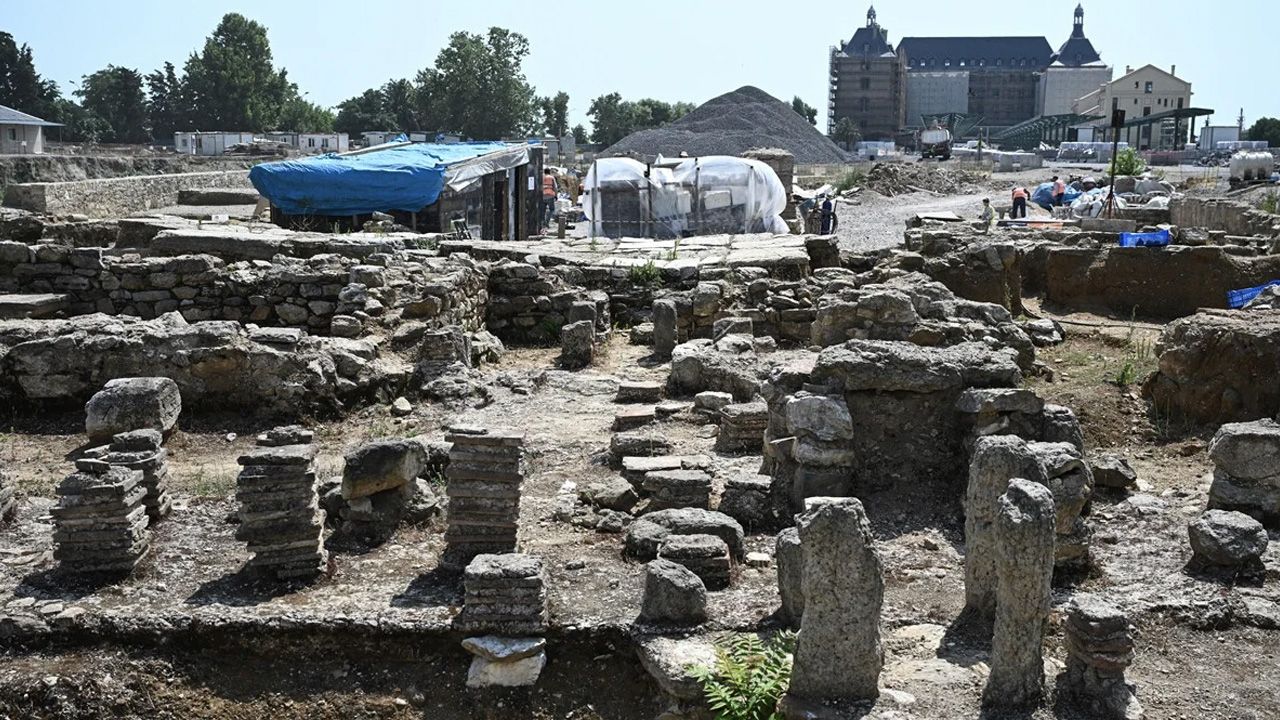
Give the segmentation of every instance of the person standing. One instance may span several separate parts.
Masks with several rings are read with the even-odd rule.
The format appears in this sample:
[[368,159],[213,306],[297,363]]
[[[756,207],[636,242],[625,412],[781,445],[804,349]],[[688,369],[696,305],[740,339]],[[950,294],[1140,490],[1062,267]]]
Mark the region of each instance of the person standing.
[[542,201],[543,211],[542,224],[544,227],[549,226],[553,217],[555,204],[558,195],[556,182],[552,169],[546,168],[542,178]]
[[1012,205],[1010,215],[1011,219],[1027,218],[1027,205],[1028,193],[1026,188],[1018,186],[1012,190]]
[[1053,185],[1052,189],[1053,197],[1053,205],[1058,207],[1063,206],[1066,187],[1064,182],[1057,176],[1053,176],[1052,181]]
[[825,196],[821,205],[821,235],[827,235],[833,233],[838,225],[838,220],[834,208],[834,204],[830,196]]

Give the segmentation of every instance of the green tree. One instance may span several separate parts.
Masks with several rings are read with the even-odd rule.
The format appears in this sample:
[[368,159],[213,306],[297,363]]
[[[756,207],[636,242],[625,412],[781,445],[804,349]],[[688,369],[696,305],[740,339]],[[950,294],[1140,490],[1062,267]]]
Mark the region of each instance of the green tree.
[[581,124],[577,124],[572,129],[572,133],[575,139],[575,142],[580,145],[588,143],[588,134],[585,127]]
[[94,143],[101,142],[114,131],[107,121],[70,100],[63,98],[58,98],[53,105],[51,116],[64,125],[60,138],[67,141]]
[[542,121],[543,127],[549,135],[559,138],[565,135],[568,131],[568,107],[569,97],[567,93],[560,91],[553,97],[540,98],[540,104],[543,117]]
[[384,109],[384,97],[379,89],[369,89],[360,95],[344,101],[338,105],[338,112],[333,125],[334,130],[355,136],[364,131],[391,130],[395,128],[395,120]]
[[147,107],[148,120],[152,139],[158,142],[172,142],[174,133],[186,129],[188,122],[182,81],[178,78],[174,65],[167,61],[162,68],[147,75],[146,80],[148,92]]
[[831,132],[831,138],[842,145],[847,150],[862,139],[861,131],[856,122],[848,117],[841,117]]
[[55,122],[59,108],[57,102],[61,97],[57,84],[43,79],[36,70],[31,48],[25,44],[19,47],[10,33],[0,31],[0,104]]
[[319,106],[295,95],[282,106],[277,126],[281,131],[306,132],[333,132],[335,123],[335,115],[329,110]]
[[1268,117],[1259,118],[1248,130],[1247,135],[1248,139],[1257,141],[1264,140],[1269,142],[1270,147],[1275,148],[1280,147],[1280,119]]
[[817,109],[807,104],[798,96],[794,96],[791,103],[792,109],[807,120],[812,125],[817,125]]
[[457,32],[450,36],[449,44],[440,51],[433,66],[420,71],[416,77],[419,93],[420,120],[432,129],[455,132],[474,139],[495,139],[530,129],[537,124],[533,89],[523,73],[522,65],[529,52],[528,40],[522,35],[499,27],[491,27],[486,36],[465,32]]
[[143,77],[135,70],[111,65],[84,77],[79,88],[75,92],[85,110],[105,121],[109,131],[98,139],[103,142],[120,143],[144,143],[148,138],[146,100],[143,91]]
[[277,71],[272,64],[272,55],[265,27],[236,13],[227,13],[212,34],[207,38],[200,54],[192,54],[185,64],[185,86],[193,117],[198,118],[202,129],[239,130],[259,131],[276,127],[284,103],[296,95],[296,87],[290,83],[284,70]]
[[391,128],[403,131],[409,131],[419,129],[416,105],[416,90],[411,82],[406,79],[388,81],[382,88],[383,110],[387,116],[391,118],[392,124]]
[[595,98],[590,105],[586,114],[593,120],[592,141],[607,146],[612,145],[631,133],[634,121],[634,105],[623,101],[620,93],[615,92]]

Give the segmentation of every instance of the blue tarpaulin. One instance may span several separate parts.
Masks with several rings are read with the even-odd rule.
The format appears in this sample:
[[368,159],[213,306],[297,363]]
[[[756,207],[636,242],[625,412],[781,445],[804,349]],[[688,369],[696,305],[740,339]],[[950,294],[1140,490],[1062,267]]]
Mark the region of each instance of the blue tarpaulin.
[[1119,247],[1156,247],[1169,245],[1171,241],[1170,233],[1168,229],[1162,229],[1156,232],[1134,233],[1125,232],[1119,234]]
[[417,143],[356,154],[328,154],[302,159],[260,164],[250,169],[249,178],[256,189],[276,207],[288,214],[348,216],[395,210],[415,212],[435,202],[445,184],[445,175],[450,166],[510,148],[505,142],[475,142],[446,144]]
[[1280,279],[1276,279],[1258,286],[1243,289],[1231,290],[1227,291],[1228,306],[1233,309],[1240,309],[1260,294],[1266,288],[1272,286],[1280,286]]
[[[1031,201],[1044,209],[1049,210],[1053,207],[1053,182],[1046,182],[1036,187],[1032,192],[1031,197]],[[1067,186],[1064,193],[1063,200],[1063,204],[1068,206],[1083,193],[1080,190]]]

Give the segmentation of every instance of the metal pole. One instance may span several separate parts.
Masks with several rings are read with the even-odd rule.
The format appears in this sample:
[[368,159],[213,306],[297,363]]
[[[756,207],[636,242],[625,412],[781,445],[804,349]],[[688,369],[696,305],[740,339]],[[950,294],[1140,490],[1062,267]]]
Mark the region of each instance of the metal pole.
[[1110,180],[1108,196],[1106,203],[1107,219],[1113,219],[1114,197],[1114,185],[1116,177],[1116,170],[1119,136],[1118,129],[1113,131],[1113,148],[1110,172]]

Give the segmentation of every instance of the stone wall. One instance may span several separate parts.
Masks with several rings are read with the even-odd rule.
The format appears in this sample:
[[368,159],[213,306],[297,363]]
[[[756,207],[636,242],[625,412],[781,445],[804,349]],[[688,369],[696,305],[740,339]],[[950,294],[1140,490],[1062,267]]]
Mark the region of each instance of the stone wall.
[[1259,285],[1280,276],[1280,255],[1255,255],[1254,249],[1231,246],[1169,246],[1161,248],[1051,248],[1045,263],[1045,302],[1066,309],[1093,309],[1128,315],[1170,319],[1189,315],[1201,308],[1227,308],[1227,291]]
[[[471,332],[481,328],[487,302],[486,273],[467,259],[442,259],[417,251],[375,254],[363,259],[328,255],[305,260],[279,256],[275,262],[253,261],[228,262],[209,254],[151,257],[133,253],[114,254],[102,248],[74,248],[46,242],[30,246],[16,242],[0,242],[0,293],[55,293],[69,295],[68,316],[95,313],[127,315],[148,319],[176,310],[188,321],[230,320],[276,326],[307,328],[313,332],[329,333],[334,315],[345,315],[367,324],[392,313],[401,319],[426,321],[432,326],[458,325]],[[347,324],[347,334],[358,334],[358,326]]]
[[190,172],[194,170],[226,170],[249,167],[256,161],[243,158],[232,158],[193,156],[174,153],[135,155],[61,155],[47,152],[42,154],[0,156],[0,197],[6,186],[23,183],[62,182],[144,175],[151,175]]
[[1219,230],[1234,235],[1280,236],[1280,216],[1263,212],[1246,203],[1219,198],[1184,197],[1175,199],[1170,204],[1170,222],[1181,227],[1201,227],[1213,230]]
[[29,183],[7,186],[4,198],[5,205],[37,212],[61,215],[80,214],[96,217],[118,217],[176,204],[178,191],[188,189],[231,187],[251,187],[246,170],[236,170],[162,175],[151,175],[65,182]]

